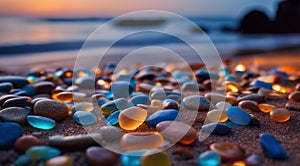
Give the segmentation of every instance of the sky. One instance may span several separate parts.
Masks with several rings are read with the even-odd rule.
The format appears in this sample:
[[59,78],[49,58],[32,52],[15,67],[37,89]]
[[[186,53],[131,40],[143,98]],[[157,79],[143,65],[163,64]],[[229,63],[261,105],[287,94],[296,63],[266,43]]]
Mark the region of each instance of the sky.
[[0,16],[14,16],[37,17],[104,17],[115,16],[129,12],[140,10],[164,10],[173,12],[187,16],[212,16],[235,17],[242,15],[249,10],[255,8],[259,8],[265,10],[270,15],[274,14],[276,6],[280,0],[0,0]]

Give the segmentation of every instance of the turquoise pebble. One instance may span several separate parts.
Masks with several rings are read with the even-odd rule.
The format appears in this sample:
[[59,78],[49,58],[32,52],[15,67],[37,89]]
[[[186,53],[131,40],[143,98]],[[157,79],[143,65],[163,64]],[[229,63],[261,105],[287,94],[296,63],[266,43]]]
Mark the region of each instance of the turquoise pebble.
[[238,80],[234,77],[230,75],[229,75],[225,77],[225,80],[228,81],[238,82]]
[[245,111],[239,107],[237,106],[231,106],[226,109],[226,113],[231,122],[238,124],[239,125],[247,125],[249,124],[251,120],[251,116]]
[[133,88],[131,84],[125,81],[117,81],[112,83],[110,89],[113,94],[114,98],[125,98],[129,97],[132,93],[134,89]]
[[250,86],[251,86],[259,88],[264,88],[273,90],[272,89],[272,84],[271,83],[263,82],[265,81],[256,80],[252,82],[251,81]]
[[144,153],[148,151],[146,150],[134,150],[132,151],[128,151],[122,154],[121,157],[121,161],[123,166],[140,166],[141,162],[141,155],[142,157]]
[[261,134],[259,140],[260,140],[260,144],[266,156],[273,159],[277,159],[282,160],[287,158],[287,155],[284,149],[281,145],[279,141],[271,134],[267,133],[263,134]]
[[118,117],[121,111],[120,110],[115,112],[114,112],[108,116],[106,120],[107,124],[113,126],[118,124]]
[[161,110],[154,113],[150,116],[147,118],[147,122],[150,126],[154,127],[159,123],[163,121],[173,121],[177,119],[178,115],[178,111],[174,109],[167,109],[165,110]]
[[108,91],[109,92],[105,92],[104,94],[107,99],[113,99],[114,96],[112,92]]
[[230,129],[227,125],[220,123],[208,123],[210,124],[203,125],[201,129],[201,132],[210,133],[218,135],[223,135],[227,134],[230,130]]
[[118,110],[122,110],[127,108],[128,107],[128,103],[126,99],[124,98],[121,98],[114,100],[106,103],[102,105],[100,109],[101,109],[101,111],[104,115],[108,115]]
[[26,155],[22,155],[20,156],[19,156],[15,162],[15,165],[18,166],[26,166],[30,164],[32,160],[31,159],[31,158]]
[[200,154],[198,158],[198,166],[218,166],[221,162],[221,158],[219,154],[217,152],[213,151],[207,151],[205,152]]
[[32,146],[27,150],[25,154],[30,158],[33,160],[42,160],[44,161],[52,158],[57,157],[61,154],[61,151],[59,149],[47,146]]
[[10,122],[1,122],[0,125],[0,150],[8,149],[13,147],[15,142],[18,138],[22,136],[23,132],[22,133],[22,128],[18,123]]
[[107,102],[107,100],[103,98],[100,98],[97,102],[98,105],[101,106]]
[[49,118],[44,117],[40,116],[29,115],[28,117],[27,115],[27,121],[31,126],[36,128],[45,130],[49,130],[55,127],[55,121]]
[[135,96],[131,98],[131,103],[135,106],[139,105],[137,104],[141,104],[148,105],[150,103],[150,99],[148,95],[142,94],[140,95],[135,95]]
[[90,125],[95,123],[97,118],[96,117],[93,113],[88,112],[84,111],[79,111],[75,112],[73,116],[75,121],[79,124],[84,126],[86,125]]

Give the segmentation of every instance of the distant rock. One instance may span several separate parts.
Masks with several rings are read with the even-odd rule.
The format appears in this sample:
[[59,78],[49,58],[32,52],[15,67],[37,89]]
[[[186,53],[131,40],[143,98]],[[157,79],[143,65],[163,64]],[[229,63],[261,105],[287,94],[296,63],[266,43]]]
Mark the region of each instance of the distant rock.
[[242,33],[267,33],[269,30],[270,20],[267,15],[263,12],[258,10],[254,10],[243,16],[245,17],[241,20],[238,31],[239,30]]

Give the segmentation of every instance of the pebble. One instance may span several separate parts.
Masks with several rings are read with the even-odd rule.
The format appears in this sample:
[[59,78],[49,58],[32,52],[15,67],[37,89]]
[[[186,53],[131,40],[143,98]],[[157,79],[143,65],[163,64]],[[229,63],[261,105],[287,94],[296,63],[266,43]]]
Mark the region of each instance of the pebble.
[[31,99],[32,98],[28,97],[23,96],[23,97],[12,98],[8,99],[3,103],[2,108],[15,107],[21,107],[30,106],[31,100]]
[[96,146],[91,146],[93,147],[89,147],[86,151],[86,159],[87,161],[89,166],[112,166],[116,163],[118,158],[117,154],[114,153],[104,148]]
[[184,83],[181,87],[181,90],[184,94],[187,93],[191,92],[195,92],[199,91],[199,87],[197,83],[198,82],[188,82]]
[[146,154],[143,155],[141,159],[141,166],[171,166],[172,163],[170,158],[168,154],[165,152],[160,152],[147,155],[147,151]]
[[76,123],[77,123],[84,126],[91,125],[95,123],[97,119],[97,117],[92,113],[84,111],[77,111],[73,116]]
[[33,160],[40,160],[45,161],[52,158],[58,157],[61,153],[61,151],[59,149],[48,146],[38,145],[40,146],[33,146],[28,149],[25,154]]
[[130,100],[133,105],[136,106],[139,104],[149,105],[148,104],[150,103],[150,99],[148,95],[142,94],[141,95],[137,95],[131,98],[131,100]]
[[225,101],[230,104],[232,105],[236,105],[237,101],[237,98],[234,96],[232,96],[228,95],[227,97],[226,95],[226,100]]
[[22,128],[18,123],[8,122],[1,122],[0,125],[0,150],[5,150],[13,147],[15,142],[18,138],[22,136],[23,132],[22,133]]
[[259,104],[258,107],[261,111],[265,113],[269,113],[276,108],[275,106],[270,104],[262,103],[263,104]]
[[42,82],[38,82],[33,85],[33,86],[35,89],[37,94],[51,94],[55,87],[54,83],[53,83],[49,81],[40,81]]
[[68,116],[68,108],[66,105],[66,104],[53,100],[45,99],[47,100],[41,100],[35,103],[33,109],[35,114],[38,115],[50,118],[55,120],[56,121],[60,121],[64,119]]
[[133,92],[133,88],[129,82],[125,81],[117,81],[112,83],[110,89],[113,94],[114,98],[125,98],[129,97],[132,93]]
[[298,83],[295,87],[296,90],[299,91],[300,91],[300,83]]
[[260,88],[257,93],[259,96],[265,96],[269,95],[272,91],[272,90],[264,88]]
[[8,93],[9,92],[13,89],[13,84],[9,82],[2,82],[4,83],[0,83],[0,92]]
[[40,116],[31,115],[27,116],[27,122],[33,127],[38,129],[47,130],[53,129],[55,126],[55,121],[49,118],[44,117]]
[[226,113],[230,121],[239,125],[247,125],[249,124],[251,120],[251,116],[246,112],[242,109],[236,106],[231,106],[227,108]]
[[166,99],[167,97],[167,96],[166,92],[162,91],[155,91],[157,92],[153,92],[150,96],[152,101],[153,100],[158,100],[162,101]]
[[77,77],[74,82],[74,84],[81,88],[85,89],[89,89],[89,88],[91,89],[95,87],[95,78],[94,78],[90,76],[80,76],[82,77]]
[[270,113],[270,115],[271,119],[277,122],[285,122],[289,120],[290,118],[290,111],[285,108],[277,108],[273,110]]
[[53,158],[50,159],[45,162],[45,166],[71,166],[73,165],[73,161],[71,157],[69,156],[68,156],[64,155],[66,156],[61,156]]
[[184,98],[183,101],[183,105],[186,109],[194,111],[208,111],[210,108],[211,104],[205,97],[198,95],[192,95],[194,96],[189,96]]
[[103,140],[104,141],[107,143],[115,143],[113,142],[117,141],[119,142],[124,133],[122,131],[120,128],[112,126],[102,126],[99,130]]
[[20,123],[18,124],[23,125],[27,123],[26,118],[29,115],[30,111],[29,109],[21,107],[8,107],[10,108],[6,108],[0,111],[0,120],[4,122],[11,122]]
[[140,166],[141,164],[141,156],[143,156],[143,154],[147,151],[145,150],[133,150],[131,151],[127,151],[123,153],[122,153],[120,158],[123,166]]
[[32,161],[31,158],[26,155],[23,155],[19,156],[16,160],[14,164],[17,166],[25,166],[29,165]]
[[265,134],[261,134],[259,139],[261,147],[262,147],[263,151],[267,157],[271,158],[272,159],[277,159],[282,160],[287,158],[287,155],[285,151],[278,140],[271,134],[267,133],[263,133]]
[[79,102],[81,103],[77,103],[71,107],[71,111],[73,115],[76,111],[85,111],[90,112],[94,110],[94,107],[92,103],[88,102]]
[[253,101],[260,102],[263,100],[263,97],[258,95],[259,94],[247,94],[249,95],[242,96],[237,98],[237,102],[240,102],[244,100],[249,100]]
[[212,102],[212,104],[216,105],[218,102],[224,101],[226,100],[226,96],[222,94],[210,92],[208,93],[207,93],[203,96]]
[[228,117],[225,110],[219,109],[214,109],[212,110],[207,113],[206,120],[210,122],[224,122],[228,120]]
[[263,165],[263,160],[260,156],[256,154],[254,154],[250,155],[249,157],[247,157],[245,161],[247,166],[258,166]]
[[26,85],[30,83],[28,81],[25,77],[17,76],[0,76],[0,83],[5,83],[7,82],[12,83],[14,88],[21,88]]
[[258,112],[260,111],[258,107],[258,103],[255,101],[248,100],[244,100],[240,102],[239,102],[238,106],[243,109],[246,110],[248,110]]
[[220,155],[222,160],[225,161],[236,161],[241,160],[243,159],[245,155],[245,151],[237,144],[228,142],[222,142],[220,143],[214,143],[210,145],[210,149],[216,152]]
[[156,99],[152,100],[151,101],[150,107],[151,106],[153,106],[157,108],[157,110],[162,110],[163,108],[163,102],[159,100],[154,100]]
[[137,128],[146,120],[147,116],[147,112],[145,109],[138,107],[130,107],[120,112],[118,119],[120,127],[123,129],[128,130],[134,130]]
[[119,114],[122,112],[119,110],[120,111],[116,111],[109,115],[106,119],[106,123],[109,125],[113,126],[118,124],[119,122],[118,117],[119,119]]
[[231,104],[227,102],[221,101],[222,102],[218,102],[216,105],[216,108],[223,110],[226,110],[229,106],[233,106]]
[[152,85],[144,83],[141,83],[137,85],[136,90],[137,92],[141,92],[147,94],[150,92],[153,87]]
[[259,88],[264,88],[272,90],[272,86],[274,86],[270,83],[258,80],[255,80],[251,82],[250,85],[251,86]]
[[213,134],[220,135],[225,135],[230,132],[230,127],[229,127],[226,125],[222,123],[210,123],[203,125],[201,128],[201,132],[211,134],[209,133]]
[[52,97],[53,99],[58,101],[61,102],[69,102],[73,101],[74,96],[72,92],[60,92],[56,94],[53,94]]
[[163,101],[163,109],[174,109],[178,110],[179,109],[179,105],[178,104],[175,100],[171,99],[167,99]]
[[238,83],[231,81],[225,81],[224,84],[226,88],[226,91],[233,92],[241,92],[242,90],[242,89]]
[[0,105],[2,108],[3,103],[7,100],[9,99],[18,97],[18,96],[10,94],[6,94],[8,95],[4,95],[0,97]]
[[120,142],[120,146],[123,151],[133,150],[152,149],[158,148],[162,146],[163,144],[163,138],[159,133],[155,132],[130,132],[132,133],[127,133],[123,135]]
[[118,110],[123,110],[127,108],[128,108],[128,103],[126,99],[124,98],[118,98],[120,99],[116,99],[112,101],[106,103],[102,105],[100,109],[101,109],[101,111],[104,115],[108,115]]
[[286,103],[285,108],[289,110],[298,111],[300,111],[300,103]]
[[21,154],[23,154],[27,151],[26,150],[33,146],[39,145],[43,145],[44,144],[42,140],[32,135],[24,135],[17,139],[14,145],[14,147],[15,151]]
[[292,92],[288,97],[290,101],[296,102],[300,102],[300,91],[294,91],[296,92]]
[[220,165],[221,161],[221,157],[220,156],[217,152],[213,151],[209,151],[211,150],[204,152],[200,154],[197,160],[197,165],[200,166],[216,166]]
[[154,113],[147,118],[147,121],[148,125],[154,127],[159,123],[163,121],[173,121],[177,119],[179,112],[178,114],[178,110],[172,109],[168,109],[166,110],[161,110]]
[[185,123],[178,121],[165,121],[158,123],[156,126],[157,131],[165,138],[173,142],[178,142],[182,144],[187,145],[192,144],[195,140],[197,136],[197,130],[190,126]]

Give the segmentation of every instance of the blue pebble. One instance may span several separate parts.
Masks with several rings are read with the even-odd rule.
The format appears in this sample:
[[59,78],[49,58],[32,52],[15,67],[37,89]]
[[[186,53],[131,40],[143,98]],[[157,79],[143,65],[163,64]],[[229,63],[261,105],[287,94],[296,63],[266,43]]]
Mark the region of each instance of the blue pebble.
[[271,83],[263,82],[265,81],[256,80],[252,82],[251,81],[250,86],[251,86],[259,88],[264,88],[272,90],[272,84]]
[[278,140],[272,135],[268,133],[264,134],[261,134],[259,140],[260,140],[260,144],[266,156],[270,158],[275,159],[282,160],[287,158],[287,155],[285,151]]
[[97,102],[98,105],[101,106],[107,102],[104,98],[100,98]]
[[27,121],[31,126],[36,128],[45,130],[49,130],[55,127],[55,121],[52,119],[41,116],[38,116],[31,115],[27,116]]
[[218,166],[221,162],[221,158],[219,154],[217,152],[213,151],[207,151],[205,152],[200,154],[197,161],[198,162],[197,165],[200,166]]
[[13,147],[15,142],[18,138],[22,136],[23,132],[22,133],[22,128],[18,123],[8,122],[4,122],[0,123],[0,150],[3,150],[8,149]]
[[238,82],[237,78],[234,77],[230,75],[229,75],[225,77],[225,80],[228,81]]
[[123,166],[140,166],[141,156],[143,156],[144,153],[148,151],[146,150],[131,150],[133,151],[128,151],[124,153],[122,153],[121,157],[121,161]]
[[137,106],[137,104],[141,104],[148,105],[150,103],[150,99],[148,95],[143,94],[141,95],[137,95],[131,98],[131,103],[135,106]]
[[251,116],[245,111],[239,107],[237,106],[231,106],[226,109],[226,113],[230,121],[239,125],[247,125],[249,124],[251,120]]
[[134,89],[133,88],[131,84],[125,81],[117,81],[112,83],[110,89],[113,94],[114,98],[126,98],[130,96],[133,92]]
[[20,156],[19,156],[15,162],[15,165],[18,166],[26,166],[30,164],[32,160],[31,159],[31,158],[26,155],[22,155]]
[[61,152],[59,149],[53,147],[47,146],[32,146],[27,150],[25,154],[31,159],[34,160],[43,160],[43,161],[56,157],[60,156]]
[[154,127],[159,123],[163,121],[173,121],[177,119],[178,115],[178,111],[174,109],[167,109],[165,110],[161,110],[154,113],[152,115],[148,117],[147,122],[150,126]]
[[31,85],[27,85],[23,87],[22,90],[26,92],[29,96],[33,96],[37,93],[36,92],[35,88]]
[[118,117],[121,111],[120,110],[115,112],[114,112],[108,116],[106,120],[107,124],[113,126],[118,124]]
[[84,126],[93,124],[95,123],[97,118],[96,117],[94,114],[86,111],[77,111],[73,116],[75,121],[79,124]]
[[218,135],[223,135],[227,134],[230,130],[230,129],[227,125],[220,123],[208,123],[210,124],[203,125],[201,129],[201,132],[210,133]]

